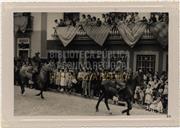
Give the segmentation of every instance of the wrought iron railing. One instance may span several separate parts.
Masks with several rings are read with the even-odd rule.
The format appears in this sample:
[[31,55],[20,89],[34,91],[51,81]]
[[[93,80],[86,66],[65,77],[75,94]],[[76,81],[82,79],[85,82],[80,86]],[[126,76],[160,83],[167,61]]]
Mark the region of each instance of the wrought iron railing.
[[[154,37],[152,33],[150,31],[149,27],[147,27],[144,32],[143,37],[142,35],[141,39],[154,39]],[[120,34],[118,29],[111,29],[110,33],[109,33],[111,38],[112,36],[114,40],[115,38],[116,40],[116,36],[118,39],[122,39],[121,35]],[[77,36],[80,37],[87,37],[87,33],[81,28],[80,28],[77,33]],[[54,38],[58,36],[55,34],[52,35]]]

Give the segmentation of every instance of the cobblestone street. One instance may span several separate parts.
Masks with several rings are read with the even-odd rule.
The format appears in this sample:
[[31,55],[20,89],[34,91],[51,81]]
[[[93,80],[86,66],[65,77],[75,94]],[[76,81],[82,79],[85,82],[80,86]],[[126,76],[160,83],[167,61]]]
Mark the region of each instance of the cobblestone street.
[[[20,92],[20,87],[16,86],[14,88],[14,93],[15,97],[14,102],[15,100],[14,107],[14,115],[17,116],[30,116],[41,115],[54,116],[73,115],[77,115],[98,116],[109,115],[104,103],[102,101],[99,107],[100,112],[95,112],[95,106],[97,102],[96,100],[92,99],[88,99],[78,96],[70,95],[59,93],[47,91],[48,92],[44,92],[45,99],[43,100],[39,97],[35,96],[39,91],[32,89],[30,89],[26,88],[26,90],[25,95],[21,95]],[[131,111],[131,115],[157,115],[157,113],[146,111],[144,109],[136,107],[132,107],[134,108]],[[123,107],[125,106],[110,105],[113,114],[111,115],[122,115],[121,111],[127,107]]]

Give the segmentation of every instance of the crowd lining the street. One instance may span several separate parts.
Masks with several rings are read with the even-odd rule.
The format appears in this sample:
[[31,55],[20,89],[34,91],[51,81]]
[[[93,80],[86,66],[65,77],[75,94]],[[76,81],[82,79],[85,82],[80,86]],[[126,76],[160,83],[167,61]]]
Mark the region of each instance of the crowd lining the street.
[[[55,67],[53,71],[54,72],[50,72],[49,77],[48,88],[55,89],[59,92],[62,93],[69,93],[67,94],[75,93],[80,94],[84,97],[93,98],[93,97],[97,97],[100,95],[101,91],[101,82],[105,79],[109,79],[113,81],[117,79],[121,79],[121,80],[125,81],[128,73],[131,73],[131,71],[127,71],[123,70],[120,71],[115,69],[111,70],[112,69],[102,69],[104,68],[95,69],[87,68],[83,67],[79,69],[73,70],[68,68],[66,64],[60,67],[58,62],[51,61],[54,63]],[[134,95],[134,103],[141,105],[146,107],[146,110],[151,111],[153,111],[163,113],[167,113],[168,105],[168,77],[166,71],[161,74],[157,72],[144,72],[140,69],[136,72],[132,74],[138,76],[138,84],[135,90]],[[26,61],[22,61],[19,59],[15,59],[14,75],[15,79],[15,84],[17,84],[16,78],[21,67],[29,69],[26,71],[30,73],[32,72],[32,62],[30,58]],[[34,88],[33,83],[30,79],[27,83],[28,87],[33,88]],[[50,62],[48,61],[42,62],[41,60],[40,66],[44,65],[45,64]]]

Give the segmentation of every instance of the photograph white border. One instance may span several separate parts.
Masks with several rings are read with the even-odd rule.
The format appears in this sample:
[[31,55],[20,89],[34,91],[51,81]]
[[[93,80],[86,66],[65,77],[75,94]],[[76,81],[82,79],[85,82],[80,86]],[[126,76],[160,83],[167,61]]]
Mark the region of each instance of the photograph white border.
[[[179,68],[177,68],[179,63],[178,59],[179,55],[179,39],[179,35],[178,26],[179,28],[178,2],[119,2],[110,3],[106,2],[102,3],[39,3],[36,2],[32,3],[3,3],[2,10],[2,74],[2,123],[3,127],[12,128],[28,128],[32,127],[34,128],[39,127],[47,128],[60,127],[85,127],[89,126],[93,127],[102,126],[106,127],[119,126],[179,126],[179,113],[178,100],[179,96],[178,91]],[[169,84],[169,92],[168,96],[169,100],[168,107],[168,115],[152,116],[140,116],[134,115],[128,116],[124,115],[118,116],[14,116],[14,86],[13,82],[14,74],[13,68],[14,64],[14,44],[13,21],[13,12],[74,12],[72,11],[85,12],[144,12],[169,12],[169,46],[168,50],[169,54],[168,56],[169,60],[168,59],[169,67],[168,65],[169,72],[168,76]]]

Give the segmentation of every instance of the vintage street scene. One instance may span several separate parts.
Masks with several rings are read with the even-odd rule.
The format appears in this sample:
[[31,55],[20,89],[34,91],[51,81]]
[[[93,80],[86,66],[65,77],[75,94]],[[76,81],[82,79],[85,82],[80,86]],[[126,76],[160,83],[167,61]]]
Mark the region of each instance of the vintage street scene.
[[100,13],[76,12],[16,12],[14,15],[14,115],[17,116],[104,116],[119,116],[123,115],[127,116],[142,115],[166,115],[168,112],[168,38],[169,14],[165,12],[104,12]]

